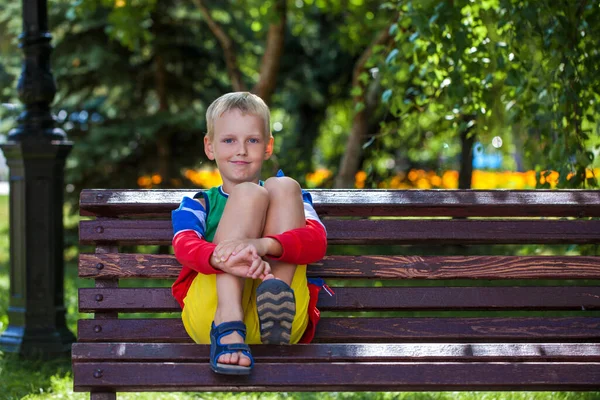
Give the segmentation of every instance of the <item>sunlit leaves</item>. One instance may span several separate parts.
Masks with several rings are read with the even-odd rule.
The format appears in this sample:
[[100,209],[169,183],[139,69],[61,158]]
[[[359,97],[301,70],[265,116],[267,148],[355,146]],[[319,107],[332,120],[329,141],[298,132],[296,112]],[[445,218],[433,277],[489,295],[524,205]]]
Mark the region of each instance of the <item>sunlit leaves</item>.
[[[506,0],[458,1],[450,2],[439,0],[419,1],[403,0],[397,6],[400,17],[396,25],[403,29],[394,29],[395,47],[388,51],[387,62],[392,67],[384,70],[382,103],[401,123],[385,122],[396,127],[393,132],[401,141],[413,138],[425,129],[432,129],[441,141],[455,142],[461,132],[468,128],[466,120],[476,123],[474,133],[483,140],[500,134],[505,144],[504,149],[518,155],[530,168],[536,167],[563,169],[561,176],[584,176],[585,169],[594,165],[596,153],[588,149],[600,140],[589,135],[589,131],[600,132],[597,122],[599,84],[600,8],[581,1],[528,1]],[[573,187],[589,184],[589,179],[563,179],[559,184]]]

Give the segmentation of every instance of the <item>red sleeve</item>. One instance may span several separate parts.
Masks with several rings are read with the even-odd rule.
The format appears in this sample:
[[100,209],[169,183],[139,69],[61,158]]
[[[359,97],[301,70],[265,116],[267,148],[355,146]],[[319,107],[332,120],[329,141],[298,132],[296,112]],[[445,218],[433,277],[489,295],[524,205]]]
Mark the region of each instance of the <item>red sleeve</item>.
[[177,259],[182,265],[202,274],[206,275],[223,273],[223,271],[213,268],[209,260],[216,246],[216,244],[207,241],[201,238],[193,231],[183,231],[175,236],[173,240],[173,246],[175,255]]
[[291,230],[278,235],[272,235],[266,236],[277,240],[282,245],[283,251],[281,257],[276,257],[268,256],[272,259],[288,263],[297,264],[306,264],[316,262],[322,259],[326,255],[327,241],[325,229],[320,222],[307,218],[305,227]]

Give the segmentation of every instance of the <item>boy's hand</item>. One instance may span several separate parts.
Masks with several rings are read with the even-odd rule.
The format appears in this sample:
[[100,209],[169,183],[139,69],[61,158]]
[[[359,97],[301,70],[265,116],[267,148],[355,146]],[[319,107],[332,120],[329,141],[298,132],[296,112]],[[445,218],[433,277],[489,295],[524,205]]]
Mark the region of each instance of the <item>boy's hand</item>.
[[217,256],[216,250],[211,258],[211,263],[214,267],[232,275],[233,275],[245,278],[259,279],[264,279],[271,271],[270,265],[266,262],[257,254],[256,249],[252,246],[248,245],[240,251],[235,254],[230,256],[227,260],[221,262],[221,257]]
[[266,276],[271,276],[271,268],[269,263],[265,261],[261,258],[258,258],[257,262],[253,263],[248,271],[247,276],[248,278],[264,280]]
[[262,238],[260,239],[243,239],[225,240],[219,243],[215,249],[214,252],[216,259],[224,262],[228,260],[230,256],[233,256],[239,253],[249,247],[253,248],[256,253],[260,258],[268,254],[269,254],[269,241],[274,239]]

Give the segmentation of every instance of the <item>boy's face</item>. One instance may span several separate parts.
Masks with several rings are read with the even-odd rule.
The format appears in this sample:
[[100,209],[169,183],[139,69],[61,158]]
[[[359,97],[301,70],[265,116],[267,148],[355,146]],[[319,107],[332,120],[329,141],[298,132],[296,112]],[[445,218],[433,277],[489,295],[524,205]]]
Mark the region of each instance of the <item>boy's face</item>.
[[244,114],[236,108],[225,113],[214,121],[214,136],[211,141],[208,137],[204,137],[204,146],[206,154],[210,160],[215,160],[223,180],[223,190],[228,193],[235,185],[245,182],[251,182],[258,183],[263,161],[269,159],[273,150],[273,138],[265,139],[263,120],[259,116]]

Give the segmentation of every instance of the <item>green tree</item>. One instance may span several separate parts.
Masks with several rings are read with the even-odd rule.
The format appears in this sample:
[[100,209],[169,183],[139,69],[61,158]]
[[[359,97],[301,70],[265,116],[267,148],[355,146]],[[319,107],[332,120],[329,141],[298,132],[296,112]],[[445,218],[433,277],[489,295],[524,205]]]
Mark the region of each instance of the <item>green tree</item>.
[[[523,167],[546,171],[557,169],[560,173],[560,187],[578,187],[597,184],[595,178],[585,180],[585,172],[593,163],[591,130],[599,127],[594,122],[598,113],[598,54],[599,2],[585,1],[513,1],[489,0],[478,2],[462,1],[404,1],[397,2],[398,20],[392,27],[396,46],[384,56],[381,82],[385,89],[380,100],[394,118],[384,122],[374,147],[393,153],[401,142],[405,150],[403,157],[417,161],[426,154],[431,154],[430,164],[434,164],[441,153],[452,159],[462,151],[463,164],[460,170],[468,176],[470,161],[464,162],[475,139],[490,142],[492,137],[498,136],[516,153],[524,152],[526,163]],[[435,151],[415,151],[425,147]]]

